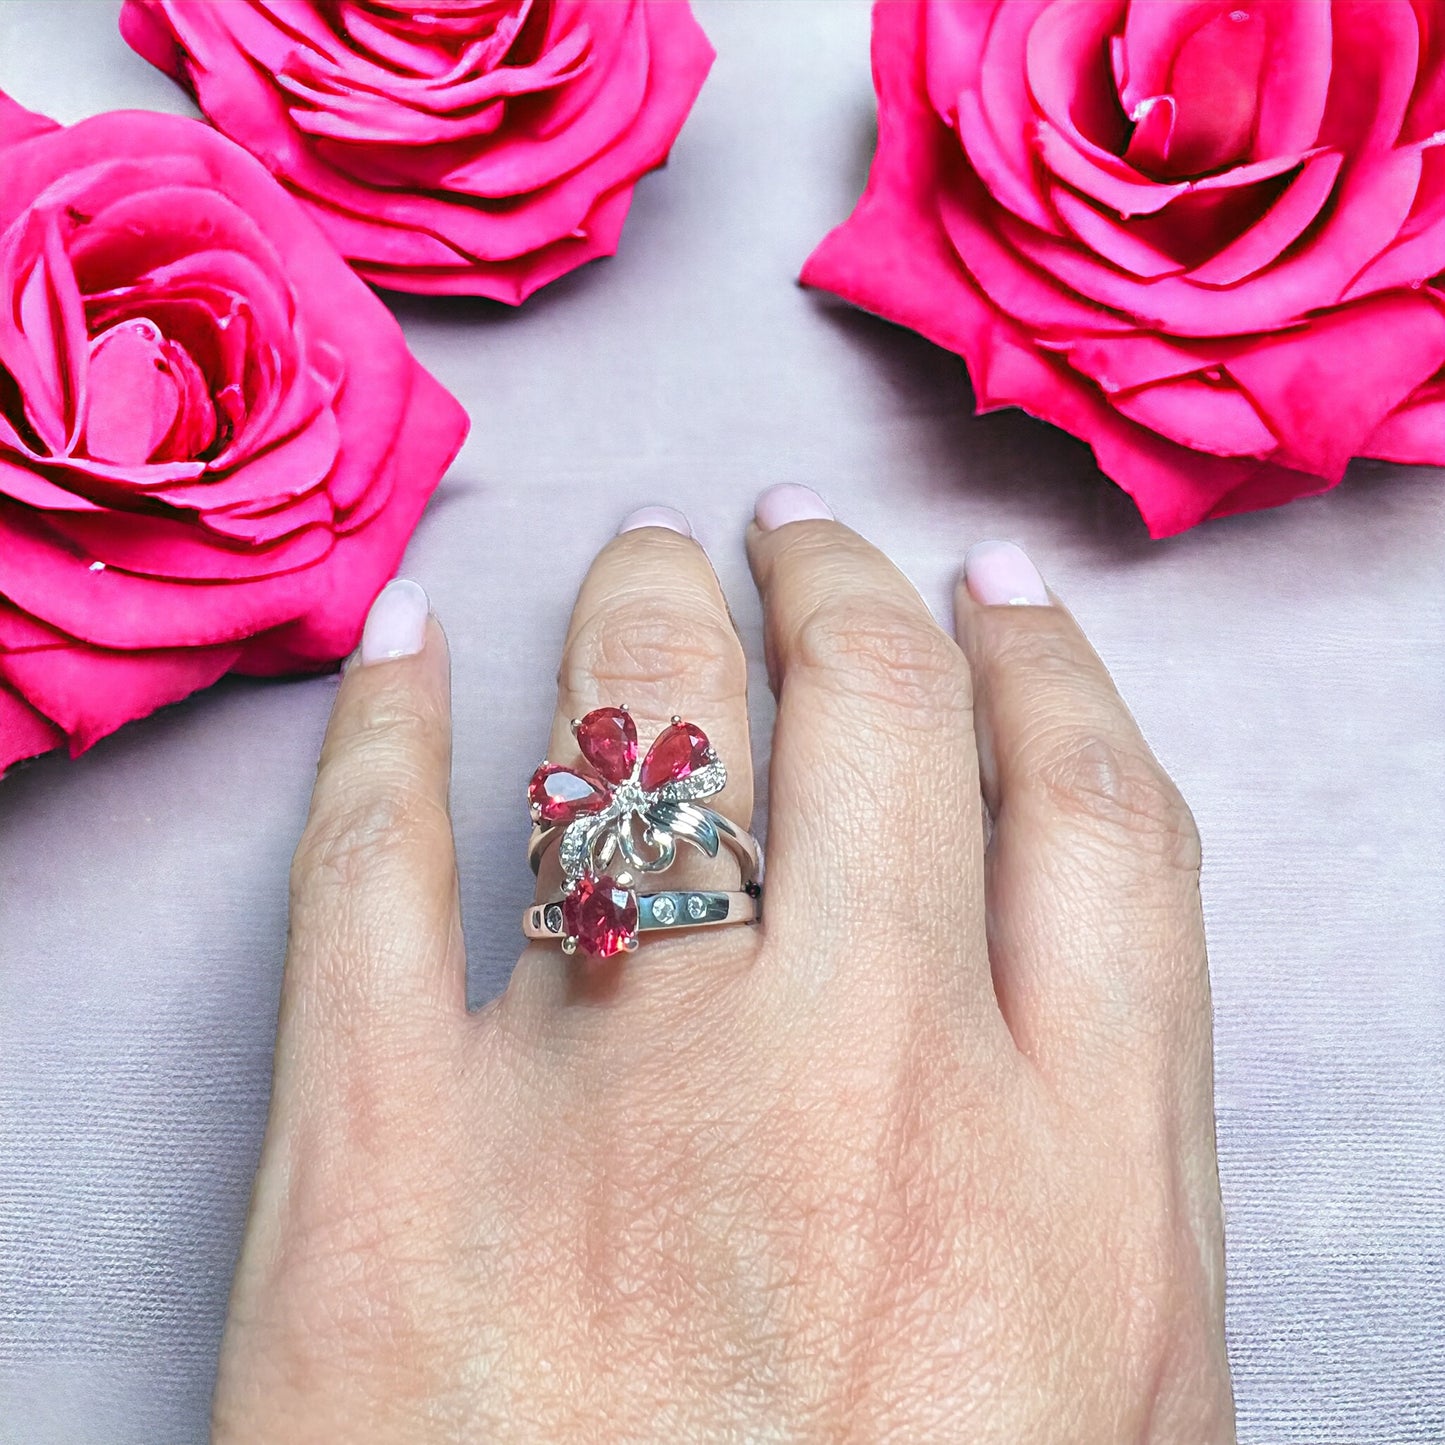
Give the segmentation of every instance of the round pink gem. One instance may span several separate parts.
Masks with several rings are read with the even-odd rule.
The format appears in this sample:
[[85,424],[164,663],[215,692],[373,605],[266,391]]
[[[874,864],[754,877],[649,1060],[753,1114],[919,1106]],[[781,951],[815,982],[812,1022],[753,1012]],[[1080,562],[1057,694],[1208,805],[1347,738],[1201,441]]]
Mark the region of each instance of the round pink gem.
[[566,934],[576,939],[578,947],[589,956],[605,959],[627,949],[636,938],[638,922],[638,907],[636,895],[632,890],[620,887],[612,876],[583,874],[563,900],[563,926]]
[[641,768],[640,783],[645,790],[651,792],[665,783],[684,779],[707,764],[711,745],[702,730],[690,722],[679,722],[671,725],[660,734],[650,748]]
[[558,765],[544,764],[533,775],[528,788],[529,801],[538,809],[539,821],[549,824],[567,824],[582,816],[597,812],[607,805],[610,797],[600,780],[589,778],[578,772]]
[[591,711],[581,720],[576,730],[577,743],[584,757],[606,781],[615,785],[624,782],[630,777],[636,761],[638,744],[636,727],[630,715],[624,709],[608,707]]

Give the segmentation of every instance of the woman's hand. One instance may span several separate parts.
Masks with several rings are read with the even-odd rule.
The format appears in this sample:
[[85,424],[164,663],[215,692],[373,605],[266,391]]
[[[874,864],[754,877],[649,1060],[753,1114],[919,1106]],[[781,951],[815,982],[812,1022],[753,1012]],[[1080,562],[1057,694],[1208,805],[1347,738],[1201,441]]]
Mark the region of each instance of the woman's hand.
[[[1223,1329],[1222,1229],[1212,1127],[1209,999],[1194,823],[1077,626],[1016,547],[974,548],[957,598],[958,647],[897,570],[801,487],[766,492],[746,542],[765,610],[768,665],[777,696],[763,925],[646,937],[639,952],[600,972],[544,943],[528,946],[503,997],[469,1017],[448,800],[448,664],[445,640],[414,584],[393,584],[374,610],[360,657],[342,680],[293,874],[292,919],[270,1121],[224,1339],[214,1411],[219,1442],[641,1441],[1160,1442],[1207,1445],[1234,1438]],[[583,584],[564,650],[549,756],[575,758],[568,720],[597,705],[628,702],[646,740],[675,712],[702,725],[730,770],[718,809],[745,826],[753,810],[742,651],[708,560],[671,515],[652,510],[603,549]],[[692,876],[736,888],[735,864],[692,859]]]

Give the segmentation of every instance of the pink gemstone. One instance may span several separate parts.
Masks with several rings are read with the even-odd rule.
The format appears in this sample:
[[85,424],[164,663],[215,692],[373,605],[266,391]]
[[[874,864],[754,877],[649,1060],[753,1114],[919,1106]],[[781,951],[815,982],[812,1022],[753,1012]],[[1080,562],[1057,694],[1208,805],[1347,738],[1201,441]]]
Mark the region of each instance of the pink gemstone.
[[630,715],[622,709],[607,707],[591,711],[580,722],[576,731],[577,742],[584,757],[606,781],[615,785],[624,782],[630,777],[636,761],[638,741],[636,727]]
[[537,808],[540,822],[551,824],[567,824],[579,817],[599,811],[609,803],[609,795],[604,784],[599,780],[558,765],[544,764],[537,769],[529,783],[529,801]]
[[640,775],[641,787],[650,792],[667,782],[683,780],[707,764],[710,745],[706,735],[694,724],[682,722],[673,724],[663,731],[653,743],[644,760]]
[[638,923],[638,906],[635,892],[619,886],[611,876],[584,874],[563,900],[563,925],[566,934],[576,939],[578,947],[588,955],[601,959],[612,957],[635,941]]

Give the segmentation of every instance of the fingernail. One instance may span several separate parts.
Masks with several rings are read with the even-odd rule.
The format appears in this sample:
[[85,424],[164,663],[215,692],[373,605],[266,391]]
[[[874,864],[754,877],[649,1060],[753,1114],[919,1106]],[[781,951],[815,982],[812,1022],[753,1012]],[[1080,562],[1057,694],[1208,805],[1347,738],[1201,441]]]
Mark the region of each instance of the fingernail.
[[425,640],[429,603],[426,592],[417,582],[403,577],[389,582],[374,601],[364,625],[359,660],[364,665],[411,656],[420,652]]
[[628,515],[617,528],[619,535],[634,530],[647,527],[660,527],[690,537],[694,534],[687,519],[680,511],[670,507],[653,505],[640,508]]
[[755,506],[755,520],[764,531],[771,531],[793,522],[808,520],[833,520],[833,512],[819,495],[809,487],[793,483],[782,483],[765,490],[757,499]]
[[1039,571],[1022,548],[1012,542],[986,539],[968,548],[964,561],[965,584],[974,600],[983,605],[1049,605],[1051,600]]

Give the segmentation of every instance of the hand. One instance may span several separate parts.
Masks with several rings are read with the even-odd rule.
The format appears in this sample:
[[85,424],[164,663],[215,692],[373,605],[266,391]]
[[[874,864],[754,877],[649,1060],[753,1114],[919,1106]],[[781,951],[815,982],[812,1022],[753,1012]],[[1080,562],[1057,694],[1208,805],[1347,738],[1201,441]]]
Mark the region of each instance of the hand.
[[[974,548],[957,599],[958,647],[895,568],[800,487],[765,493],[746,542],[765,610],[768,663],[777,703],[763,925],[657,936],[601,974],[545,943],[528,946],[503,997],[469,1017],[448,801],[448,660],[444,637],[415,584],[394,584],[374,610],[360,658],[342,679],[298,853],[271,1116],[226,1328],[214,1409],[218,1442],[857,1441],[1211,1445],[1234,1438],[1223,1328],[1222,1229],[1212,1127],[1209,1000],[1194,824],[1074,621],[1015,547]],[[742,651],[705,553],[680,531],[646,524],[608,543],[583,583],[563,655],[549,757],[576,758],[567,720],[599,704],[629,703],[645,742],[675,712],[702,725],[730,770],[718,809],[745,826],[753,810]],[[723,879],[730,861],[692,858],[693,876]]]

